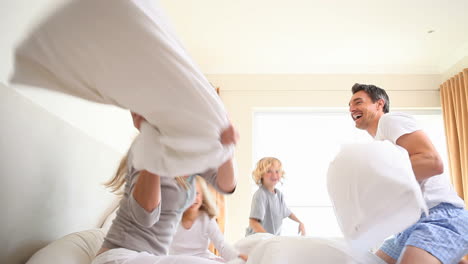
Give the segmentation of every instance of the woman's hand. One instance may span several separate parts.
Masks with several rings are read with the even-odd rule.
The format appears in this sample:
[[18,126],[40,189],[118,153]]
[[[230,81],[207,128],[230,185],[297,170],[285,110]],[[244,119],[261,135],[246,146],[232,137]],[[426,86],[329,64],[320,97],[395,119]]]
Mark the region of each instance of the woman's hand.
[[230,126],[224,130],[221,134],[220,140],[223,145],[235,144],[238,142],[239,138],[239,134],[232,124],[230,124]]

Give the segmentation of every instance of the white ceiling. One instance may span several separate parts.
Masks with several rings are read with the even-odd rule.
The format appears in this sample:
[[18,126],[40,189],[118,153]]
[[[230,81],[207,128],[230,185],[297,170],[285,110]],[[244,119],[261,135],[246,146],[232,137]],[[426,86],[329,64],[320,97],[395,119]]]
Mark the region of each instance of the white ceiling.
[[254,73],[390,73],[435,74],[443,73],[458,61],[468,55],[468,0],[286,0],[161,0],[162,5],[182,42],[205,74]]

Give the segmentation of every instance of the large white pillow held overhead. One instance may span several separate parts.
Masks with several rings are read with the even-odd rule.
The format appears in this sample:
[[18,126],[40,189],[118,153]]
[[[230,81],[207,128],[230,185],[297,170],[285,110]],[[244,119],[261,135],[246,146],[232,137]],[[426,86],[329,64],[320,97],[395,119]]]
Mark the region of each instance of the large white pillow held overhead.
[[[233,146],[223,147],[219,141],[220,132],[230,124],[223,105],[213,88],[195,64],[177,39],[160,10],[153,1],[145,0],[72,0],[54,12],[33,30],[17,48],[15,56],[15,66],[11,82],[59,91],[97,102],[116,105],[133,111],[145,117],[149,124],[144,125],[132,149],[134,160],[134,166],[138,169],[146,169],[162,176],[178,176],[201,172],[209,168],[216,168],[232,156]],[[107,120],[102,120],[104,127]]]

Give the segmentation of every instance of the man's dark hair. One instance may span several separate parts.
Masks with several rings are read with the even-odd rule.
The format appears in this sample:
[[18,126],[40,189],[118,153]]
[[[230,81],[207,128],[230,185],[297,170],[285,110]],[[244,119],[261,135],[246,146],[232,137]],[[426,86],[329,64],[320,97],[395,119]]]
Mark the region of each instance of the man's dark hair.
[[384,104],[383,110],[384,114],[389,112],[389,107],[390,103],[389,98],[385,90],[374,85],[361,84],[357,83],[353,85],[352,89],[352,93],[354,94],[360,91],[363,91],[367,93],[370,97],[373,103],[374,103],[380,99],[383,99],[385,103]]

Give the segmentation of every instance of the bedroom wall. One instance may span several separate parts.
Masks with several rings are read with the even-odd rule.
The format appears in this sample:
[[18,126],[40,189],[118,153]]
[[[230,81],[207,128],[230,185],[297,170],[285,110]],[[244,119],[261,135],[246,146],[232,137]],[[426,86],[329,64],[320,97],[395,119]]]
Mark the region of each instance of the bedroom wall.
[[0,141],[0,183],[2,187],[0,202],[2,208],[0,231],[0,263],[16,264],[25,263],[31,254],[51,241],[72,232],[99,227],[116,199],[101,184],[112,176],[121,157],[120,153],[113,148],[91,136],[12,89],[0,84],[0,122],[2,130]]
[[[239,130],[241,138],[236,151],[237,172],[239,177],[238,186],[234,194],[227,198],[227,218],[226,237],[228,241],[234,242],[244,236],[247,225],[251,202],[251,172],[253,168],[252,153],[252,120],[254,108],[263,107],[346,107],[351,95],[350,88],[355,82],[372,83],[388,90],[392,107],[440,107],[440,101],[438,87],[440,83],[440,75],[208,75],[208,79],[216,86],[221,88],[220,94],[233,122]],[[308,230],[313,230],[313,226]]]
[[13,47],[15,47],[17,42],[21,40],[29,28],[33,25],[42,17],[46,15],[52,10],[67,0],[37,0],[33,1],[23,0],[4,0],[0,2],[0,19],[1,17],[0,30],[1,34],[0,41],[0,68],[0,83],[6,83],[7,80],[12,68],[12,63]]
[[468,68],[468,55],[461,59],[449,69],[442,74],[441,83],[442,83],[454,76],[463,70],[463,69]]

